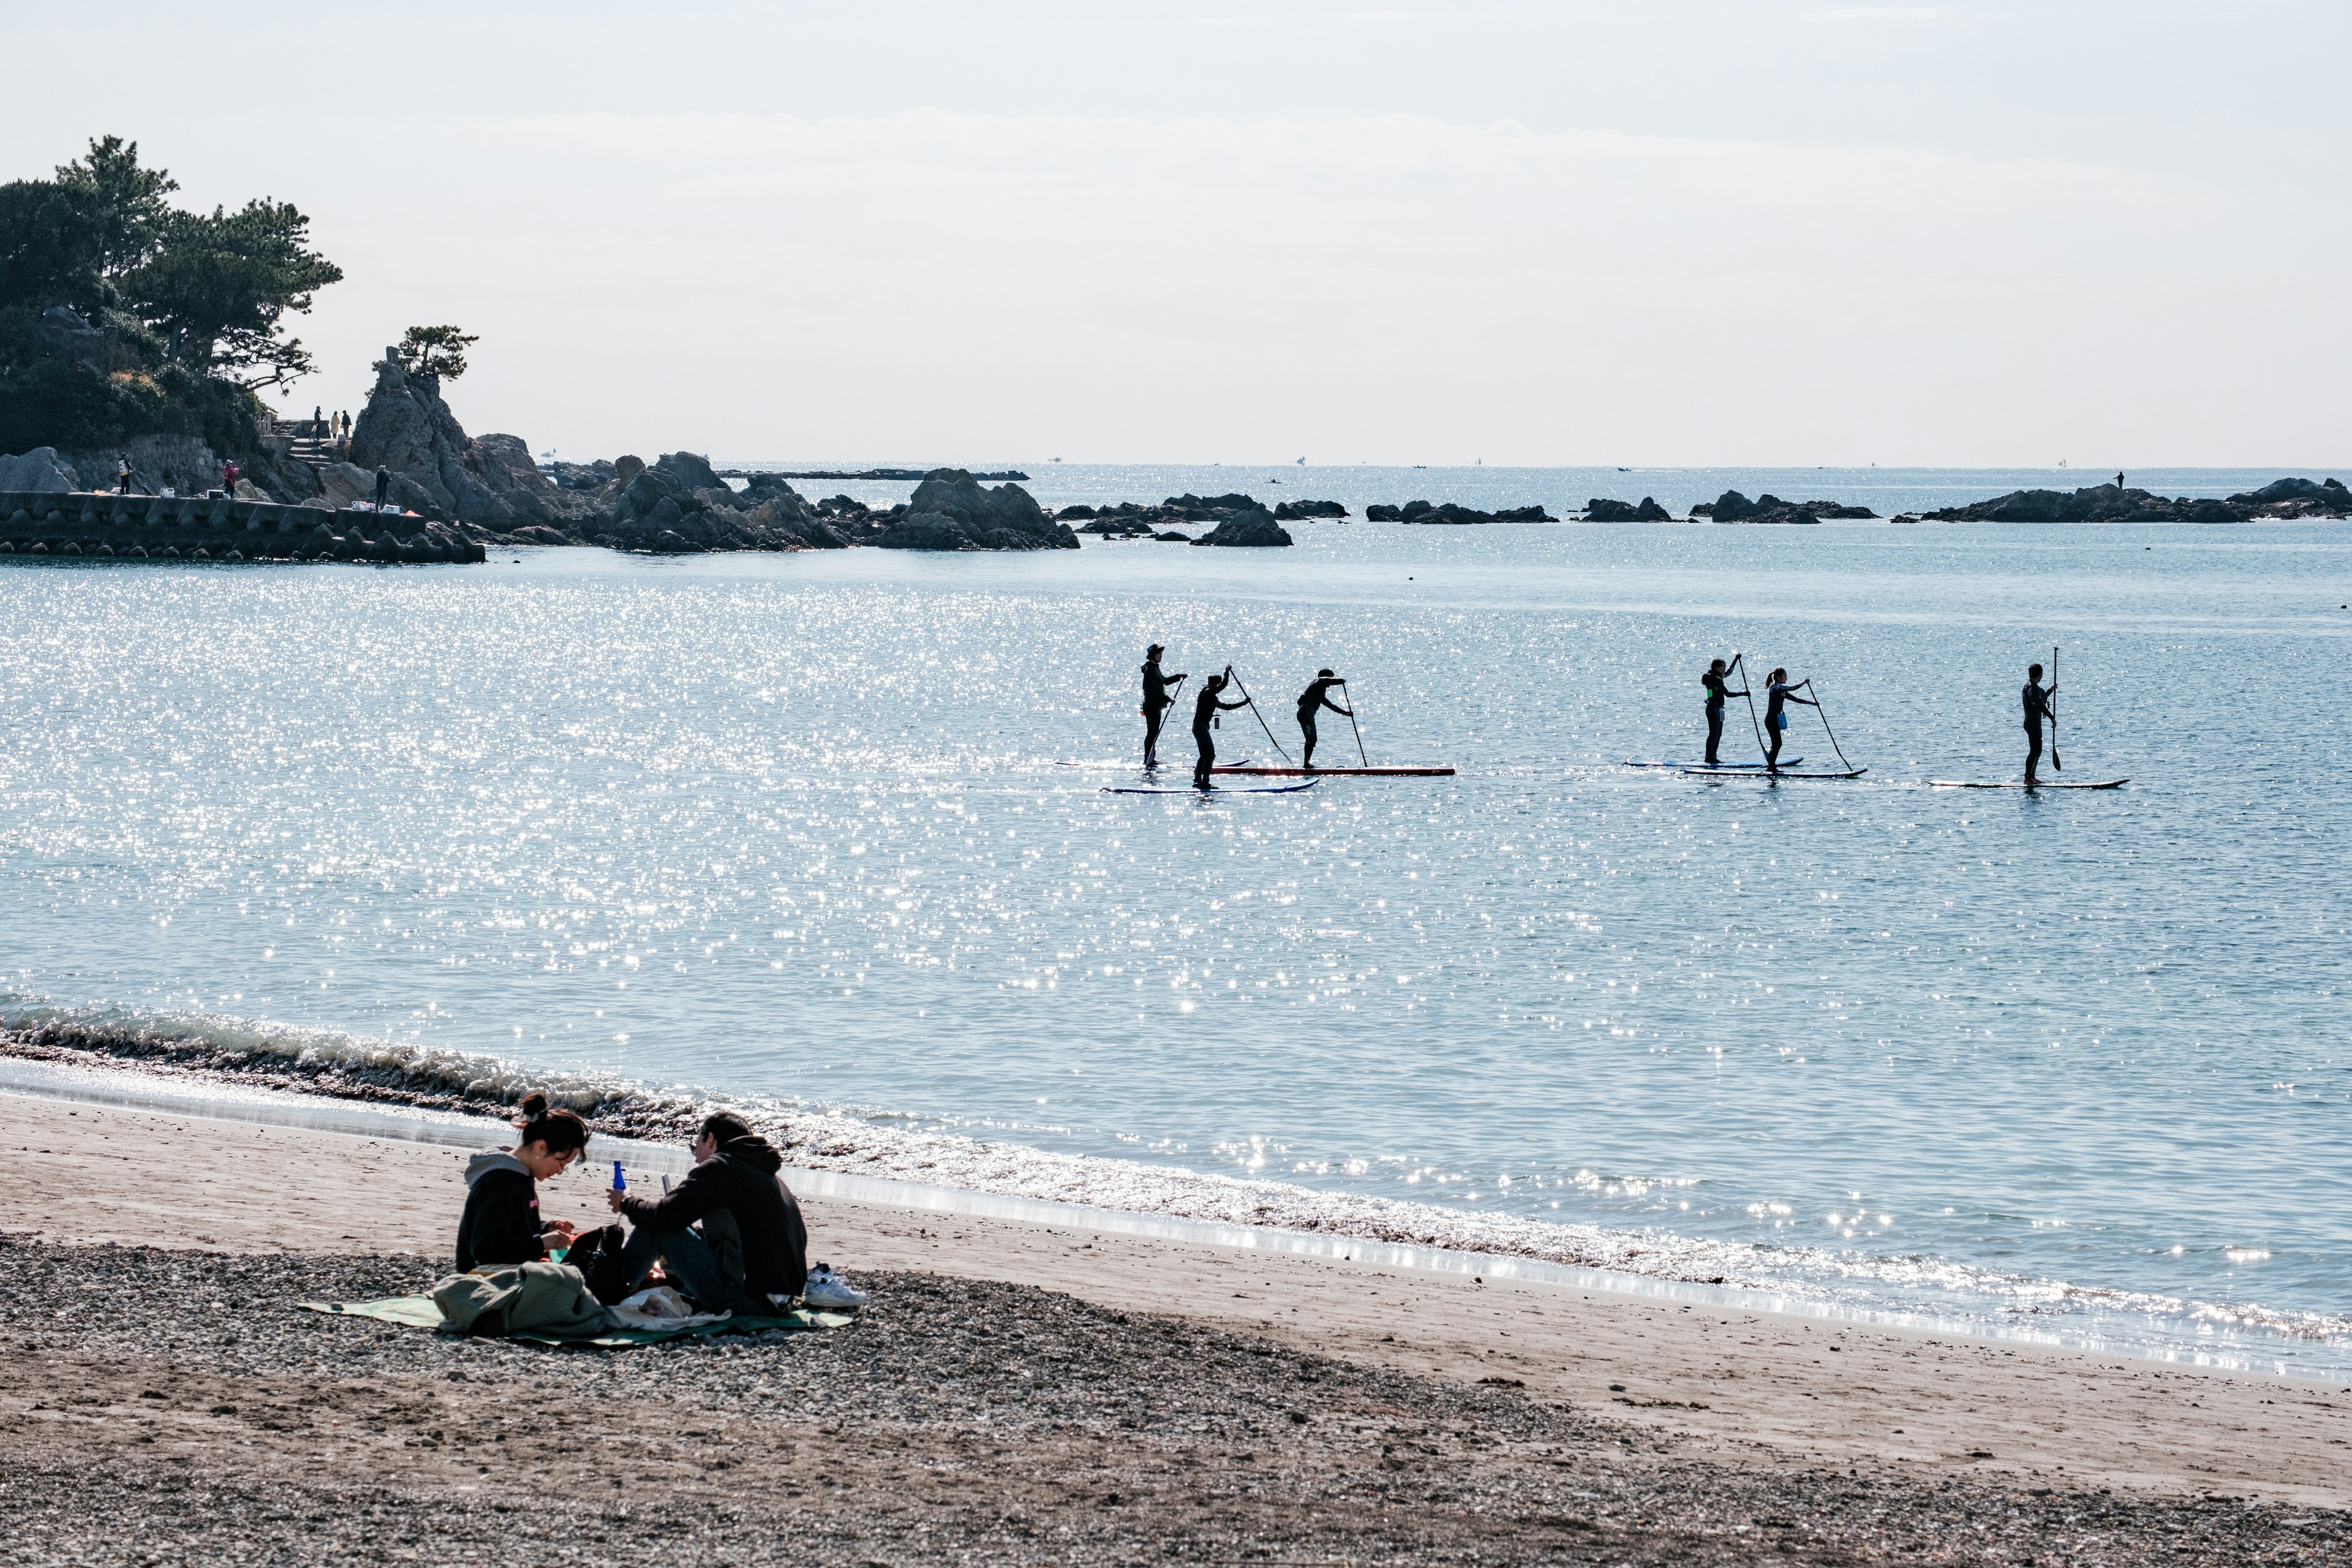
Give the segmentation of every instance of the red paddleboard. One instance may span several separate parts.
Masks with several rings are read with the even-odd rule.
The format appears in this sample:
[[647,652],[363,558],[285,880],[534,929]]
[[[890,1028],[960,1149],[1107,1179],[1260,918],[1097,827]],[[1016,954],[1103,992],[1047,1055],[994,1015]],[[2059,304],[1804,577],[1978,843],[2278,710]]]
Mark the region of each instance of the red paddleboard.
[[2007,782],[1927,781],[1931,787],[1971,789],[2016,789],[2053,790],[2060,789],[2101,790],[2115,789],[2129,782],[2127,777],[2105,781],[2085,783],[2039,781],[2030,786],[2021,781]]

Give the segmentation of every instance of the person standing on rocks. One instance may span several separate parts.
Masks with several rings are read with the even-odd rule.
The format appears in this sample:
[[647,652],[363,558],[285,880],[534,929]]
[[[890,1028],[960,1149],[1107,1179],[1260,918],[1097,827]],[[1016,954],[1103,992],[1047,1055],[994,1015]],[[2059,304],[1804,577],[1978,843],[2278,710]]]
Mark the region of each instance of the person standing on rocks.
[[1303,766],[1310,770],[1313,766],[1313,754],[1318,742],[1318,716],[1324,708],[1352,719],[1351,710],[1331,700],[1329,691],[1332,687],[1344,687],[1345,683],[1328,668],[1318,670],[1318,678],[1300,694],[1297,703],[1297,719],[1304,738]]
[[1150,646],[1141,671],[1143,687],[1140,710],[1146,723],[1144,763],[1145,768],[1157,768],[1156,746],[1163,725],[1165,712],[1175,701],[1170,690],[1188,678],[1184,671],[1168,675],[1162,672],[1160,663],[1165,647],[1155,643]]
[[387,468],[380,465],[375,473],[374,507],[379,511],[384,510],[389,490],[391,477]]
[[1724,659],[1718,658],[1712,660],[1701,681],[1706,691],[1706,738],[1704,761],[1708,767],[1719,765],[1718,751],[1725,721],[1725,707],[1728,695],[1748,696],[1746,688],[1735,692],[1727,689],[1727,666]]
[[1232,678],[1232,668],[1229,664],[1222,673],[1206,678],[1197,698],[1192,731],[1198,752],[1193,781],[1197,788],[1209,788],[1215,753],[1212,731],[1220,711],[1239,709],[1248,705],[1246,699],[1225,702],[1220,695]]
[[1774,668],[1768,679],[1768,706],[1766,717],[1767,759],[1768,771],[1777,773],[1777,761],[1784,742],[1788,721],[1783,704],[1791,702],[1818,707],[1818,703],[1795,694],[1799,688],[1790,684],[1785,668]]

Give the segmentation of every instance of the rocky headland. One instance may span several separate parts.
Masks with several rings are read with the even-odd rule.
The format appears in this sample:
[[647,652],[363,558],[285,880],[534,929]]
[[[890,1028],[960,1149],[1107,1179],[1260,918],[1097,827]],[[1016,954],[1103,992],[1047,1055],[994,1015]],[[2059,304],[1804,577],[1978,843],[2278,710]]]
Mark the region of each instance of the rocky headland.
[[1714,502],[1696,504],[1691,510],[1692,518],[1711,517],[1715,522],[1794,525],[1817,523],[1824,520],[1868,520],[1877,517],[1870,509],[1827,500],[1787,501],[1768,492],[1752,500],[1735,489],[1728,489]]
[[2334,478],[2320,481],[2285,477],[2258,489],[2226,498],[2166,498],[2147,490],[2110,483],[2081,488],[2070,493],[2046,489],[2021,489],[1990,500],[1923,513],[1925,520],[1938,521],[2097,522],[2239,522],[2251,521],[2352,518],[2352,491]]
[[1422,499],[1399,505],[1375,504],[1366,507],[1367,521],[1432,525],[1476,525],[1500,523],[1542,523],[1560,521],[1549,515],[1540,504],[1490,512],[1463,507],[1452,502],[1433,504]]

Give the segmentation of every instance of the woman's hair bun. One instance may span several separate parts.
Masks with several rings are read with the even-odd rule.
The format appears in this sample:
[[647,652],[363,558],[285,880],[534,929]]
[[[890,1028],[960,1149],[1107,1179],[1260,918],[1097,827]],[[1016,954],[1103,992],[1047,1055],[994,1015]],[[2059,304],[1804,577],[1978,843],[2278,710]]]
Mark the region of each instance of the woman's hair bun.
[[520,1106],[522,1115],[527,1118],[535,1119],[544,1114],[550,1106],[547,1095],[541,1091],[532,1091],[525,1096]]

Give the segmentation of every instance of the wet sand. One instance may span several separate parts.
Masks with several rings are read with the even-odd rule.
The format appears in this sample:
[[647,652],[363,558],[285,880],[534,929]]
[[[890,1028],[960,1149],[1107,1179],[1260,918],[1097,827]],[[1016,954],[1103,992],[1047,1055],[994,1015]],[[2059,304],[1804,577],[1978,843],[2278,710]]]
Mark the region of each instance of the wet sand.
[[[2192,1542],[2212,1526],[2215,1556],[2338,1551],[2352,1487],[2352,1393],[2331,1387],[1539,1286],[1473,1283],[1446,1277],[824,1200],[808,1203],[814,1254],[880,1288],[873,1319],[827,1342],[557,1358],[562,1373],[644,1379],[646,1367],[720,1365],[744,1354],[869,1358],[835,1374],[810,1418],[861,1423],[872,1443],[827,1463],[866,1478],[824,1492],[828,1521],[865,1519],[896,1495],[929,1524],[875,1560],[900,1561],[911,1544],[1051,1561],[1030,1545],[1068,1529],[1074,1561],[1139,1556],[1160,1535],[1195,1542],[1216,1518],[1250,1542],[1300,1548],[1306,1518],[1342,1509],[1358,1553],[1667,1556],[1688,1561],[1866,1560],[1957,1546],[1975,1560],[2019,1526],[2092,1532],[2108,1545],[2068,1548],[2070,1561],[2145,1561],[2123,1543]],[[240,1406],[224,1355],[178,1345],[172,1324],[216,1325],[220,1271],[258,1270],[279,1286],[242,1301],[305,1381],[362,1406],[395,1384],[478,1408],[481,1394],[447,1390],[438,1357],[548,1355],[282,1312],[285,1284],[329,1269],[417,1285],[439,1271],[461,1195],[461,1153],[443,1147],[0,1095],[0,1224],[16,1258],[41,1255],[68,1300],[88,1300],[140,1246],[197,1253],[182,1282],[142,1293],[152,1328],[133,1335],[12,1305],[0,1331],[34,1326],[0,1387],[0,1423],[72,1439],[16,1451],[76,1455],[133,1491],[195,1466],[266,1512],[270,1487],[320,1485],[320,1474],[265,1458],[309,1441],[245,1429],[215,1442],[191,1414],[176,1464],[34,1405],[43,1391],[96,1382],[137,1421],[142,1382]],[[1030,1432],[1020,1463],[1043,1476],[1076,1464],[1121,1477],[1152,1518],[1107,1521],[1061,1483],[1021,1489],[1047,1535],[1004,1534],[926,1466],[990,1465],[972,1407],[905,1403],[905,1377],[983,1402],[994,1430]],[[891,1332],[924,1331],[984,1300],[987,1322],[1030,1321],[1027,1345],[943,1382],[888,1350]],[[1266,1400],[1276,1367],[1350,1393],[1331,1408]],[[593,1218],[603,1195],[584,1173],[545,1187],[549,1215]],[[542,1454],[519,1487],[593,1487],[593,1469]],[[730,1395],[729,1437],[779,1463],[776,1436]],[[1423,1488],[1412,1536],[1362,1510],[1399,1489]],[[1276,1438],[1297,1449],[1280,1486],[1231,1449]],[[647,1479],[623,1488],[649,1510],[675,1507],[676,1491]],[[1467,1489],[1453,1526],[1436,1530],[1433,1488]],[[1192,1414],[1174,1448],[1162,1405],[1179,1391]],[[813,1500],[774,1495],[758,1530]],[[1074,1385],[1110,1403],[1055,1414]],[[1156,1360],[1171,1334],[1213,1352]],[[632,1430],[686,1418],[667,1406],[622,1423]],[[962,1355],[974,1342],[950,1333],[923,1354]],[[513,1455],[489,1446],[488,1478]],[[664,1399],[653,1384],[614,1397]]]

